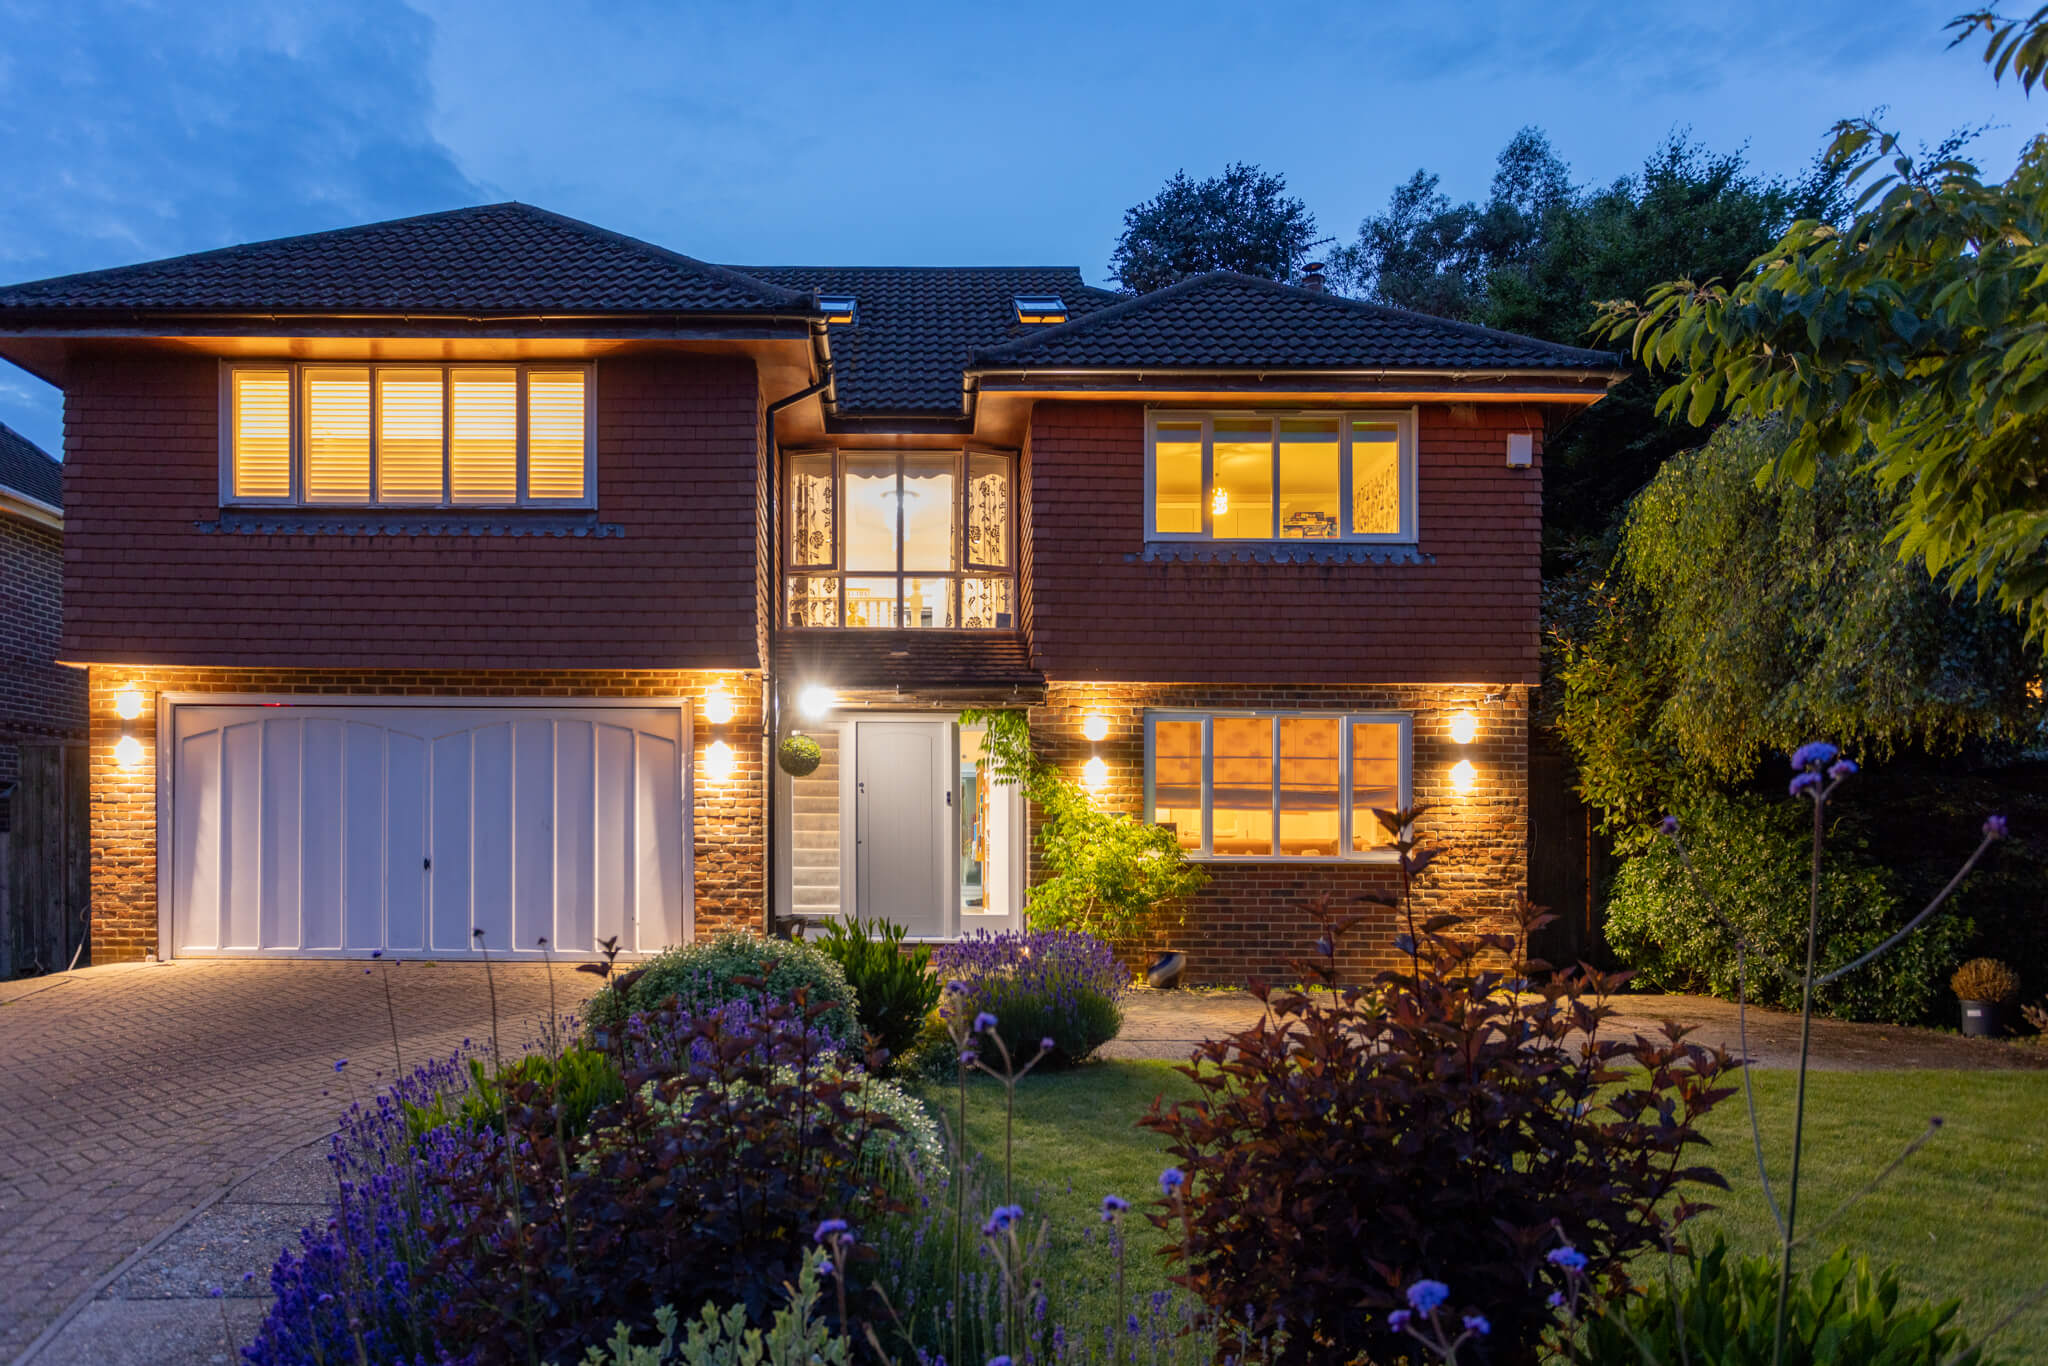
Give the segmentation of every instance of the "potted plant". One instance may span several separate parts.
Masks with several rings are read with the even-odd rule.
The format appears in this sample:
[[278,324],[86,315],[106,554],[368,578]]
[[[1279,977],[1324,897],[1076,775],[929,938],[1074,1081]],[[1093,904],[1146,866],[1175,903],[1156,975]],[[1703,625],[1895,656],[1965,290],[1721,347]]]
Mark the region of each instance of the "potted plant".
[[2000,1032],[2001,1010],[2019,995],[2019,978],[2010,966],[1993,958],[1976,958],[1962,964],[1951,978],[1951,985],[1961,1005],[1963,1035],[1978,1037],[1996,1037]]

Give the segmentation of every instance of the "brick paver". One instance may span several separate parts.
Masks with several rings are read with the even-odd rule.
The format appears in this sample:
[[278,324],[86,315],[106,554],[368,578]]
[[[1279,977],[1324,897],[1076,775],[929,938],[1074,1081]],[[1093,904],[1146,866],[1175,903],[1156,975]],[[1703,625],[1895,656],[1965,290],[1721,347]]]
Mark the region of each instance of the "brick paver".
[[[61,1311],[122,1259],[275,1153],[328,1132],[349,1095],[333,1064],[346,1056],[358,1087],[392,1071],[392,1042],[383,989],[359,962],[181,962],[86,970],[41,989],[12,983],[0,1007],[0,1361],[11,1361]],[[474,964],[399,963],[391,974],[401,1045],[411,1062],[488,1034],[491,1011],[484,973]],[[496,968],[501,1042],[509,1051],[535,1036],[549,1004],[545,970],[521,964]],[[554,981],[561,1009],[570,1010],[597,984],[594,977],[557,968]]]

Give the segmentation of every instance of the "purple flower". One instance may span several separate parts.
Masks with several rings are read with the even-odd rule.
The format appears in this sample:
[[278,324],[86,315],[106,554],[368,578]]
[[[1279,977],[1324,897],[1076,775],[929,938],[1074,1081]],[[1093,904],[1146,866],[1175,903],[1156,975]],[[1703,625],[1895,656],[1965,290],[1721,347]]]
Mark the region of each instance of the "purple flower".
[[945,989],[949,994],[964,994],[967,989],[964,983],[957,979],[947,981]]
[[1823,780],[1822,775],[1817,771],[1806,771],[1800,773],[1792,779],[1788,787],[1789,795],[1798,796],[1819,790]]
[[1182,1186],[1185,1181],[1185,1175],[1178,1167],[1169,1167],[1162,1172],[1159,1178],[1159,1182],[1163,1193],[1170,1197],[1176,1189]]
[[846,1220],[835,1218],[823,1221],[817,1227],[814,1234],[814,1241],[823,1244],[835,1236],[847,1233],[850,1227]]
[[348,1060],[344,1058],[336,1061],[334,1065],[334,1071],[338,1074],[344,1071],[348,1064]]
[[1101,1205],[1103,1218],[1107,1221],[1130,1210],[1129,1202],[1118,1196],[1111,1194],[1104,1197]]
[[1985,838],[1989,840],[1994,840],[2006,838],[2008,834],[2008,822],[2007,817],[2001,814],[1994,814],[1987,817],[1983,824],[1982,831]]
[[1469,1314],[1463,1317],[1463,1326],[1469,1332],[1482,1337],[1490,1334],[1490,1323],[1483,1315]]
[[989,1012],[984,1011],[977,1014],[973,1023],[973,1033],[993,1032],[997,1027],[997,1018]]
[[1561,1291],[1552,1291],[1545,1302],[1552,1309],[1562,1308],[1565,1303],[1565,1294]]
[[1012,1366],[1011,1359],[1008,1355],[1000,1355],[990,1359],[986,1366]]
[[1056,1046],[1056,1042],[1051,1036],[1047,1036],[1041,1038],[1040,1045],[1040,1051],[1049,1053],[1054,1050]]
[[821,1276],[831,1276],[835,1274],[835,1267],[833,1262],[829,1259],[821,1259],[818,1267],[818,1271]]
[[1388,1315],[1388,1326],[1391,1332],[1400,1333],[1408,1329],[1412,1316],[1411,1311],[1406,1309],[1397,1309]]
[[1791,767],[1795,770],[1818,770],[1835,760],[1839,754],[1839,748],[1830,742],[1822,741],[1813,741],[1800,746],[1790,757]]
[[373,950],[370,956],[373,960],[382,958],[383,950],[379,949],[377,950]]
[[982,1232],[985,1237],[994,1238],[1006,1232],[1023,1218],[1024,1212],[1021,1206],[1010,1205],[999,1207],[993,1211],[989,1219],[983,1226]]
[[1413,1283],[1406,1292],[1407,1302],[1417,1313],[1431,1314],[1449,1298],[1449,1287],[1443,1282],[1431,1279],[1423,1279]]
[[224,1288],[219,1285],[215,1285],[209,1288],[208,1293],[209,1297],[217,1299],[223,1297],[224,1293]]
[[1831,781],[1839,781],[1858,772],[1860,767],[1852,760],[1844,758],[1837,761],[1828,768],[1827,775]]
[[1584,1253],[1570,1246],[1564,1246],[1552,1250],[1545,1259],[1551,1264],[1559,1267],[1572,1274],[1583,1272],[1589,1262]]

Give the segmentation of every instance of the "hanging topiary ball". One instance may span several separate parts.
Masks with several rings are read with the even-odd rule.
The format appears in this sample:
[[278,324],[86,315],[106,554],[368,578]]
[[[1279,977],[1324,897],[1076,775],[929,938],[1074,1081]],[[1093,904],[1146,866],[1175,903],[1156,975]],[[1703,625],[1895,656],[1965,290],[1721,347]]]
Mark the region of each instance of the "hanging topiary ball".
[[783,771],[795,777],[805,777],[814,772],[822,763],[822,751],[816,740],[802,734],[792,734],[784,739],[779,747],[778,764]]

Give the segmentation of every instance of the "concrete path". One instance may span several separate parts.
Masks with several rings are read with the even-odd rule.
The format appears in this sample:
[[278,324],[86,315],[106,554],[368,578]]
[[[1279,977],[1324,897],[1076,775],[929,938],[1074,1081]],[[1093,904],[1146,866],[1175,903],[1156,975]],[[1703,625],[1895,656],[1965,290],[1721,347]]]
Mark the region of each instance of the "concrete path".
[[[183,960],[169,964],[105,967],[0,987],[0,1361],[91,1363],[232,1361],[262,1312],[270,1263],[329,1196],[321,1140],[349,1099],[334,1063],[348,1057],[354,1085],[367,1089],[393,1072],[393,1036],[381,981],[358,962],[269,963]],[[488,1036],[492,1012],[485,974],[479,965],[400,962],[389,973],[401,1050],[412,1063]],[[510,1052],[536,1036],[550,1001],[544,969],[523,965],[496,968],[501,1043]],[[554,979],[560,1009],[570,1011],[597,985],[595,977],[557,968]]]

